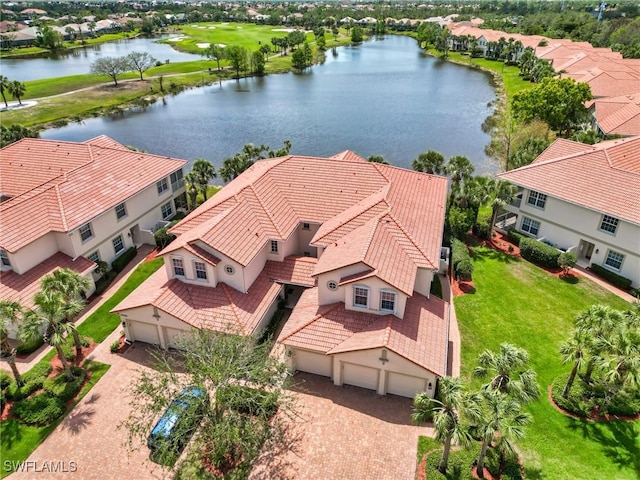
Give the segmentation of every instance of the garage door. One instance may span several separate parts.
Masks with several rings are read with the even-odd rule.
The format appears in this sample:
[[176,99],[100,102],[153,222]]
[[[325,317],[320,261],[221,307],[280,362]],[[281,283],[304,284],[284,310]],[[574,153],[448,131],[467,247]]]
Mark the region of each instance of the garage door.
[[165,340],[166,338],[168,348],[176,348],[174,349],[182,348],[180,345],[181,339],[183,339],[185,335],[190,332],[177,329],[169,328],[165,328]]
[[412,398],[419,392],[424,391],[426,387],[426,383],[425,379],[393,372],[388,373],[387,393],[394,394],[406,397]]
[[295,366],[296,370],[306,372],[313,373],[319,375],[331,377],[331,371],[332,357],[323,354],[301,350],[295,350]]
[[135,341],[145,342],[152,344],[160,344],[159,340],[157,328],[154,324],[150,324],[134,321],[130,324],[133,331],[133,336]]
[[369,389],[377,390],[379,370],[377,369],[360,365],[348,363],[343,363],[342,374],[342,383],[361,387]]

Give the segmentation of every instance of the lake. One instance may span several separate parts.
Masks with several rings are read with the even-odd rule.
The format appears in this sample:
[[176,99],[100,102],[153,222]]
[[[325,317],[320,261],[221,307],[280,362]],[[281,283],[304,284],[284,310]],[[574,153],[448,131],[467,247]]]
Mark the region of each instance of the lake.
[[97,59],[103,57],[119,57],[124,56],[133,51],[147,52],[155,58],[164,63],[167,59],[171,62],[179,62],[200,60],[204,57],[197,55],[179,52],[167,44],[158,43],[157,41],[168,36],[148,38],[139,37],[67,50],[54,51],[39,55],[22,58],[4,58],[0,60],[2,75],[12,80],[25,81],[89,73],[91,64]]
[[219,85],[196,88],[160,100],[155,104],[42,132],[42,138],[81,141],[104,134],[126,145],[131,145],[152,153],[187,159],[206,158],[219,167],[224,159],[239,151],[245,143],[264,144],[278,149],[286,138],[292,142],[291,154],[327,156],[348,149],[362,156],[382,155],[394,165],[410,168],[412,160],[420,153],[430,149],[439,151],[446,156],[465,155],[475,164],[477,173],[495,172],[497,167],[487,160],[483,150],[490,137],[481,131],[481,123],[492,111],[490,104],[496,96],[487,73],[424,55],[412,38],[400,36],[389,36],[382,40],[373,40],[357,46],[338,48],[335,55],[328,51],[326,62],[300,74],[293,73],[223,82]]

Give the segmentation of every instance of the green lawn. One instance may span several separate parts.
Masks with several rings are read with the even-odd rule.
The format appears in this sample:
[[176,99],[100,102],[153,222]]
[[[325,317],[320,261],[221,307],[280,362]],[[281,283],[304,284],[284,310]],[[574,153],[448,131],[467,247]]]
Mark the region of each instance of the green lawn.
[[576,421],[557,412],[546,399],[547,387],[556,376],[570,369],[561,363],[558,348],[571,329],[574,317],[594,303],[605,303],[622,310],[630,304],[584,278],[573,284],[553,276],[529,263],[483,247],[476,247],[473,256],[475,293],[456,297],[455,306],[462,338],[462,376],[470,378],[478,354],[485,349],[497,350],[501,342],[509,342],[527,349],[539,378],[543,399],[528,407],[535,421],[527,430],[526,438],[519,444],[528,479],[638,479],[640,475],[640,422],[625,423],[621,422],[599,423]]
[[87,382],[78,395],[76,400],[67,409],[64,415],[50,425],[42,427],[34,427],[25,425],[15,419],[0,422],[0,446],[2,454],[3,465],[0,471],[0,478],[4,478],[14,470],[15,464],[6,462],[17,462],[26,460],[28,457],[49,434],[66,416],[100,379],[107,371],[110,367],[110,365],[94,361],[86,361],[85,366],[91,374],[91,379]]

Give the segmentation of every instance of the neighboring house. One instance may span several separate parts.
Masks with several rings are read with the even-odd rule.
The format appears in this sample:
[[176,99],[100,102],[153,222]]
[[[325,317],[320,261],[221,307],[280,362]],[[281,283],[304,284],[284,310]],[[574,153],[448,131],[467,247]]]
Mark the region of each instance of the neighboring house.
[[431,283],[441,269],[441,250],[448,179],[370,162],[348,151],[328,158],[294,156],[260,160],[172,229],[177,239],[160,253],[166,264],[113,310],[121,315],[126,337],[168,347],[179,346],[179,338],[194,328],[258,336],[269,323],[280,302],[294,308],[279,337],[290,368],[331,377],[336,384],[349,384],[410,397],[420,390],[434,394],[437,378],[447,373],[449,315],[447,302],[430,295]]
[[110,263],[130,246],[154,242],[153,230],[158,222],[170,219],[185,200],[182,170],[187,161],[132,151],[104,135],[82,143],[37,139],[23,139],[0,150],[0,298],[8,300],[18,300],[26,306],[32,306],[32,297],[38,289],[39,279],[59,267],[70,267],[94,281],[91,274],[100,260]]
[[640,286],[640,136],[587,145],[559,138],[543,152],[532,164],[498,175],[501,179],[507,180],[520,187],[521,191],[516,201],[506,207],[507,214],[500,219],[498,227],[510,226],[532,237],[543,241],[560,249],[574,252],[578,258],[578,265],[585,267],[596,264],[632,280],[634,288]]

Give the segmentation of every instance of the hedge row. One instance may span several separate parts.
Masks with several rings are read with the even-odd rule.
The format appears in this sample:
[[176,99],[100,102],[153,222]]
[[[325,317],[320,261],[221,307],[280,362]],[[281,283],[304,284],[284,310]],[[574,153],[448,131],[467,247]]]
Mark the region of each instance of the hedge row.
[[13,381],[5,390],[5,396],[8,401],[16,401],[25,398],[34,392],[42,388],[42,386],[46,378],[50,373],[52,369],[51,365],[47,363],[38,363],[29,371],[25,373],[22,377],[24,384],[22,387],[18,387]]
[[519,243],[520,252],[522,257],[538,265],[549,268],[554,268],[558,266],[558,258],[562,252],[559,250],[553,247],[531,238],[522,238]]
[[40,426],[49,424],[62,415],[65,407],[64,402],[60,399],[43,392],[29,398],[16,402],[13,407],[13,412],[20,420],[29,425],[33,425]]
[[71,367],[71,369],[75,378],[71,382],[67,381],[66,375],[64,371],[57,375],[46,379],[43,384],[44,390],[52,396],[59,398],[63,403],[74,397],[79,391],[86,377],[86,372],[83,368],[77,367]]
[[125,267],[137,254],[137,250],[135,246],[132,246],[123,253],[112,262],[111,267],[113,271],[117,272],[121,272]]
[[595,264],[591,264],[590,268],[593,272],[602,277],[614,285],[620,288],[627,290],[631,288],[632,280],[617,274],[599,265]]
[[511,229],[507,231],[508,240],[509,239],[514,245],[519,246],[521,240],[529,237],[513,229]]
[[460,280],[471,280],[473,271],[473,265],[466,246],[464,243],[456,238],[452,238],[451,244],[452,252],[452,266],[455,277]]

